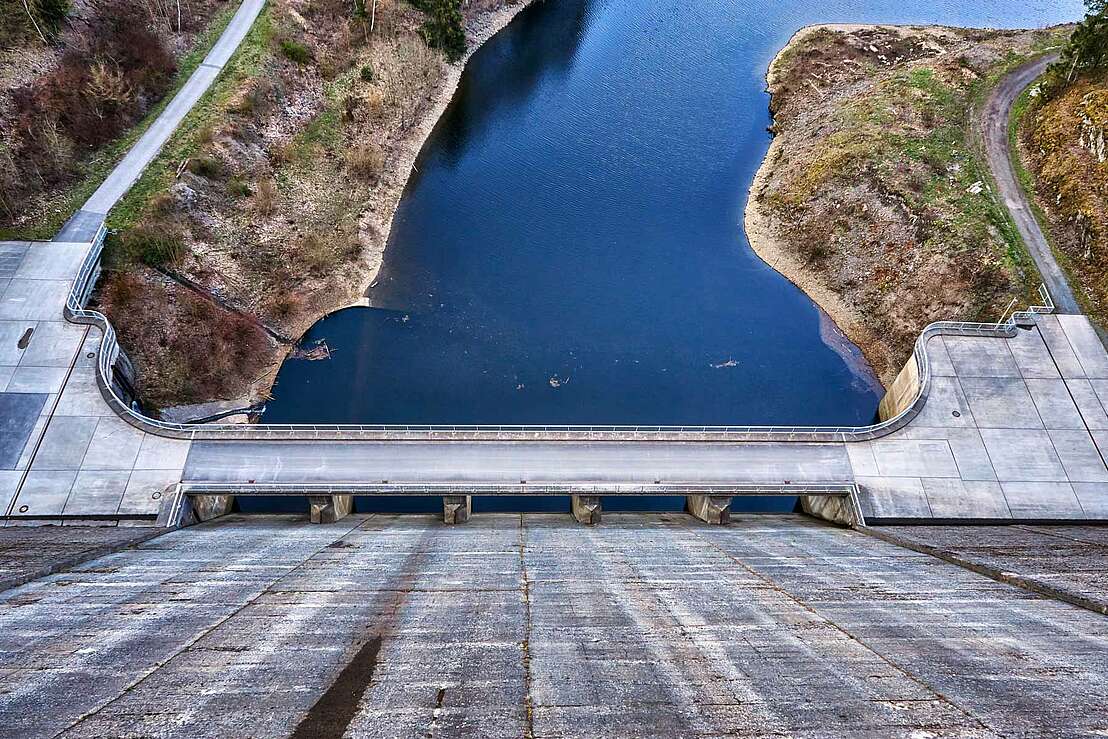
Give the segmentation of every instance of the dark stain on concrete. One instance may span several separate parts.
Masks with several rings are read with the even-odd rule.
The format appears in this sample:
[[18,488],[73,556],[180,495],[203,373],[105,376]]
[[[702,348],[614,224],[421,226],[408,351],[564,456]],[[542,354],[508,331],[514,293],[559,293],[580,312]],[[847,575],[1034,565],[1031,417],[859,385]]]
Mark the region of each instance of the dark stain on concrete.
[[382,643],[382,637],[378,634],[362,645],[351,660],[342,670],[334,682],[311,708],[292,734],[293,739],[312,739],[341,738],[358,711],[360,702],[371,682]]

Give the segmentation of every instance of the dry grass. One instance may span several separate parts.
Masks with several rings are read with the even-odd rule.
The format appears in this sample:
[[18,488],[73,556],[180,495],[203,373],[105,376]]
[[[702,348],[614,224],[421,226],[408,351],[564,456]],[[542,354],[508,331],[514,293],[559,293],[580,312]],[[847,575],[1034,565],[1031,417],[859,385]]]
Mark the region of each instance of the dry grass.
[[378,179],[385,165],[385,155],[381,147],[371,142],[367,142],[354,147],[347,152],[346,157],[347,166],[350,171],[361,179],[372,182]]
[[1108,325],[1108,164],[1104,141],[1108,135],[1108,74],[1103,73],[1098,76],[1081,78],[1048,101],[1035,101],[1023,118],[1022,142],[1025,155],[1035,176],[1041,211],[1045,214],[1055,248],[1063,252],[1073,275],[1086,293],[1095,317],[1103,325]]

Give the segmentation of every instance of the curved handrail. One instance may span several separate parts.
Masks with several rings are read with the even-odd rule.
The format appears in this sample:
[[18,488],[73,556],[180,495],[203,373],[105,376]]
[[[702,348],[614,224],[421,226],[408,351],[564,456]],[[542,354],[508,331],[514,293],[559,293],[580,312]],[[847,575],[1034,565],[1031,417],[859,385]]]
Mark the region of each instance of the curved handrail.
[[1034,319],[1034,315],[1053,312],[1054,306],[1043,285],[1038,290],[1044,304],[1011,314],[1005,321],[994,323],[940,321],[927,326],[916,340],[913,353],[919,377],[918,394],[900,414],[877,424],[855,427],[848,426],[604,425],[487,425],[401,424],[216,424],[172,423],[148,417],[130,408],[118,395],[113,386],[114,364],[120,351],[115,329],[105,314],[83,307],[84,295],[89,291],[102,251],[107,228],[101,226],[75,279],[66,301],[65,316],[71,322],[97,326],[103,335],[98,356],[96,382],[107,405],[125,421],[139,429],[158,436],[196,440],[424,440],[447,441],[477,440],[672,441],[784,441],[816,443],[865,441],[882,437],[905,426],[921,412],[930,388],[931,376],[926,346],[928,339],[940,335],[1012,337],[1018,325]]

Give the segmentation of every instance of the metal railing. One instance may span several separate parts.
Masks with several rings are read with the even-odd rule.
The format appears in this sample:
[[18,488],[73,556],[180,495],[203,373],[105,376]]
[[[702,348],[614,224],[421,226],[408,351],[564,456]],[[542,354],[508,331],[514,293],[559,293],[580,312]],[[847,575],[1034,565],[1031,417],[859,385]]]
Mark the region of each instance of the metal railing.
[[864,441],[882,437],[908,424],[921,410],[932,382],[926,344],[933,337],[942,335],[996,337],[1011,337],[1019,326],[1033,321],[1036,315],[1053,312],[1054,306],[1044,285],[1038,289],[1043,304],[1013,313],[997,323],[937,322],[926,327],[916,341],[913,354],[919,377],[918,393],[910,405],[894,418],[868,426],[657,425],[509,425],[491,424],[469,425],[435,424],[215,424],[173,423],[150,418],[129,407],[119,396],[113,386],[114,365],[120,350],[115,330],[106,316],[83,305],[96,274],[107,228],[101,226],[68,296],[64,315],[72,322],[97,326],[103,334],[97,365],[96,382],[105,401],[122,419],[145,432],[161,436],[195,440],[408,440],[454,441],[466,440],[573,441],[779,441],[816,443]]
[[856,493],[857,485],[845,482],[787,484],[777,483],[706,483],[684,482],[645,483],[603,483],[586,481],[572,482],[543,482],[516,484],[489,482],[424,483],[420,482],[372,483],[350,482],[324,483],[237,483],[188,481],[180,484],[180,491],[186,495],[287,496],[326,496],[339,495],[408,496],[417,495],[436,496],[463,495],[530,496],[578,494],[630,496],[683,496],[692,494],[730,496],[850,496]]

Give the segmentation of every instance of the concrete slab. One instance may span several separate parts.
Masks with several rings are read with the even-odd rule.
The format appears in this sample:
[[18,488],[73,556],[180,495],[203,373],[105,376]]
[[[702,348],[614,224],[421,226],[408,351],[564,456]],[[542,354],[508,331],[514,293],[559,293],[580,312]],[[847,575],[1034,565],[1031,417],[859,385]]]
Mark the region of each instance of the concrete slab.
[[142,432],[116,416],[105,416],[98,419],[96,428],[82,462],[81,468],[89,470],[131,470],[135,465],[144,436]]
[[908,439],[945,440],[953,453],[961,479],[973,481],[996,481],[996,476],[978,430],[971,428],[930,428],[911,425],[900,432],[897,436]]
[[49,367],[70,367],[87,331],[87,326],[65,322],[44,322],[38,324],[20,361],[20,366]]
[[999,481],[1044,482],[1066,482],[1068,478],[1046,430],[1014,430],[982,429],[980,433]]
[[49,414],[48,409],[50,396],[46,396],[47,399],[42,412],[35,421],[33,428],[26,441],[19,456],[18,461],[14,467],[18,470],[25,470],[29,468],[34,454],[36,452],[49,420]]
[[870,443],[878,469],[883,477],[959,477],[958,468],[949,446],[945,440],[933,440],[883,439]]
[[912,424],[928,427],[973,427],[974,421],[970,408],[957,379],[953,377],[932,377],[929,393],[922,409]]
[[34,470],[74,470],[79,469],[98,423],[99,418],[54,416],[48,424],[39,449],[32,463]]
[[1085,424],[1076,406],[1064,381],[1060,379],[1029,379],[1025,381],[1039,417],[1047,429],[1085,429]]
[[25,445],[30,437],[46,400],[46,395],[40,394],[6,393],[0,393],[0,469],[15,469]]
[[130,475],[130,471],[93,471],[81,470],[77,476],[62,512],[66,515],[115,515],[119,509]]
[[1008,347],[1012,354],[1021,375],[1028,379],[1060,379],[1061,375],[1045,343],[1039,330],[1020,328],[1013,338],[1007,340]]
[[95,380],[95,370],[91,367],[78,365],[71,371],[70,378],[61,394],[55,413],[60,416],[82,416],[89,417],[110,415],[112,412],[103,399]]
[[70,287],[71,280],[31,280],[13,279],[0,299],[0,320],[57,320],[61,316]]
[[183,468],[189,453],[190,441],[159,437],[149,434],[144,434],[135,463],[135,469],[150,470],[179,470]]
[[1108,482],[1108,469],[1089,432],[1082,430],[1050,430],[1049,434],[1054,447],[1065,469],[1069,482]]
[[977,377],[1020,377],[1021,373],[1005,341],[982,339],[978,337],[945,336],[944,343],[956,372],[960,378]]
[[855,476],[880,476],[880,470],[878,469],[871,442],[859,442],[845,444],[852,471]]
[[72,281],[77,274],[88,252],[89,244],[38,242],[28,248],[20,265],[13,276],[15,279],[54,280]]
[[1067,388],[1081,415],[1085,426],[1091,430],[1108,430],[1108,416],[1092,385],[1088,380],[1080,379],[1071,379],[1066,381]]
[[1029,428],[1044,428],[1041,420],[1023,379],[1002,377],[960,377],[959,382],[966,397],[978,428],[1004,428],[1008,429]]
[[14,369],[6,388],[6,392],[19,393],[57,394],[61,391],[69,369],[65,367],[51,367],[21,366]]
[[928,340],[926,347],[932,377],[943,376],[954,376],[956,372],[946,348],[943,336],[935,336]]
[[1086,377],[1090,379],[1108,379],[1108,354],[1087,317],[1080,315],[1058,315],[1057,319],[1080,363]]
[[917,477],[859,477],[856,481],[859,486],[859,502],[865,519],[894,518],[929,518],[933,517],[921,479]]
[[0,470],[0,515],[6,515],[14,498],[23,477],[23,472],[15,470]]
[[0,365],[14,366],[20,363],[26,347],[20,347],[21,341],[29,329],[34,330],[37,325],[37,321],[0,321]]
[[11,279],[17,271],[30,244],[29,242],[0,242],[0,279],[7,280]]
[[1056,315],[1044,315],[1036,318],[1036,323],[1040,334],[1051,353],[1051,357],[1064,379],[1081,379],[1087,377]]
[[1108,520],[1108,483],[1086,483],[1074,482],[1072,486],[1086,517],[1093,519]]
[[34,516],[61,515],[77,475],[77,470],[52,471],[32,470],[27,472],[22,486],[12,507],[11,516]]
[[1048,520],[1073,518],[1079,519],[1084,517],[1084,512],[1073,489],[1069,483],[1044,482],[1003,482],[1002,486],[1005,498],[1014,518]]
[[163,494],[166,488],[179,482],[181,476],[179,471],[171,470],[135,470],[131,474],[118,510],[118,514],[157,514],[162,502]]
[[931,514],[936,518],[999,519],[1009,519],[1012,515],[999,483],[986,481],[965,481],[957,479],[927,478],[921,481]]

